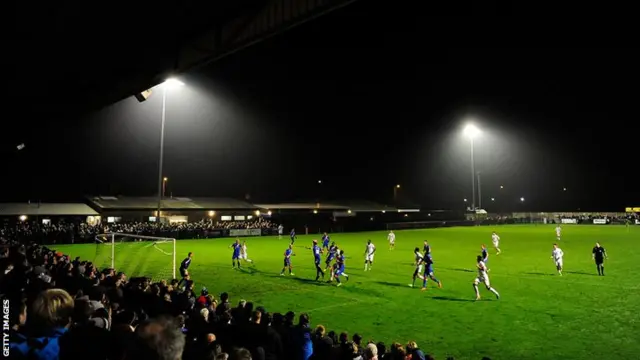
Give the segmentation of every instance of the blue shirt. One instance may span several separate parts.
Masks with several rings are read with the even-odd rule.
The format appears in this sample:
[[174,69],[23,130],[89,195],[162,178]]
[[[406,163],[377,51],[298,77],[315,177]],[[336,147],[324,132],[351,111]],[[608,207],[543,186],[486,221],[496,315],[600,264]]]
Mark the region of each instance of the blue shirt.
[[331,246],[329,249],[328,257],[327,258],[328,260],[332,260],[336,255],[336,248],[335,246]]
[[315,261],[320,263],[321,257],[320,255],[321,249],[318,245],[314,244],[312,249]]
[[310,359],[313,354],[313,345],[311,333],[311,329],[307,326],[302,326],[298,325],[293,329],[295,344],[297,348],[297,359],[306,360]]
[[329,236],[327,235],[323,235],[322,242],[323,240],[323,245],[327,246],[329,244],[330,240]]
[[25,341],[13,342],[9,344],[10,352],[17,358],[25,358],[43,360],[58,360],[60,349],[59,340],[68,330],[65,328],[57,328],[52,331],[51,336],[38,338],[20,339]]
[[430,246],[428,245],[424,245],[424,248],[423,249],[425,254],[430,254],[431,252]]
[[486,249],[482,249],[482,256],[483,260],[484,260],[488,258],[488,253]]
[[241,244],[235,243],[233,245],[232,243],[233,251],[233,256],[235,257],[239,257],[241,248]]
[[344,257],[343,255],[338,255],[336,259],[338,266],[340,269],[344,269],[345,266]]
[[181,263],[180,268],[184,270],[187,270],[189,267],[191,263],[192,259],[190,257],[186,257]]
[[292,238],[295,238],[296,234],[295,235],[295,230],[292,230],[290,234],[291,239]]
[[290,259],[292,253],[292,249],[286,249],[284,255],[285,259]]

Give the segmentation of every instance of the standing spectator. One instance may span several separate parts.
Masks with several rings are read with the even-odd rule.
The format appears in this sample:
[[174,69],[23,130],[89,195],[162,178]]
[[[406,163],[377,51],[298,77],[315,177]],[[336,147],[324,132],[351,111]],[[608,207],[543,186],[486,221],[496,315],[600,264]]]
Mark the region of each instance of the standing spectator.
[[295,360],[309,360],[313,353],[313,348],[309,317],[306,313],[302,313],[299,317],[299,322],[294,331],[294,346],[297,348]]
[[17,343],[10,344],[11,352],[17,358],[51,360],[57,360],[59,357],[60,347],[59,340],[67,332],[72,320],[74,309],[74,300],[67,292],[61,289],[50,289],[44,291],[39,294],[33,303],[27,321],[28,330],[25,341]]
[[132,359],[159,360],[181,360],[185,345],[185,337],[179,326],[173,319],[166,317],[161,317],[156,319],[145,322],[136,329],[136,333],[137,337],[130,354],[126,357]]

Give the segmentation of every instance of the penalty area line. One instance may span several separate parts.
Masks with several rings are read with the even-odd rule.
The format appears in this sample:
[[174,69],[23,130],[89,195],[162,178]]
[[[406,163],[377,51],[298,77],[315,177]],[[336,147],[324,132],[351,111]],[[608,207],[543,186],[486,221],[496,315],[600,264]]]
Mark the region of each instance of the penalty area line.
[[336,304],[324,306],[312,309],[305,311],[308,313],[335,308],[350,306],[357,305],[362,303],[366,303],[367,301],[358,300],[356,299],[357,300],[352,300],[347,302]]

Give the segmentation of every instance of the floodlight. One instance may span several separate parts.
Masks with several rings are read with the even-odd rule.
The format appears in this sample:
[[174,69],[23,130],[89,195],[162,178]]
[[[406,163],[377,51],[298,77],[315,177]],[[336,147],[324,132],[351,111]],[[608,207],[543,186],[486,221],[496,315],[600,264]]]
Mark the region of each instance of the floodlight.
[[184,84],[184,83],[178,80],[173,78],[170,78],[166,80],[161,84],[168,86],[169,87],[176,87],[183,86]]
[[480,130],[474,125],[472,124],[468,124],[464,129],[463,134],[464,132],[464,135],[472,139],[476,137],[480,134]]

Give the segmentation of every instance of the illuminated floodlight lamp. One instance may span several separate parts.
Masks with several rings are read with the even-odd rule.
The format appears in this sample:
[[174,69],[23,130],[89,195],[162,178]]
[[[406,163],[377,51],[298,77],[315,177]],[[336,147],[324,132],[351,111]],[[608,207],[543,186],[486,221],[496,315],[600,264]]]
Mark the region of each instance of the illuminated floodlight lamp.
[[464,128],[463,133],[464,135],[472,139],[476,138],[481,132],[476,126],[472,124],[469,124]]
[[524,196],[523,198],[522,196],[520,199],[521,202],[524,202],[525,200]]
[[174,78],[170,78],[166,80],[161,84],[169,87],[179,87],[184,86],[184,83]]
[[27,216],[25,215],[21,215],[20,217],[19,215],[19,220],[21,221],[25,221],[27,220]]

